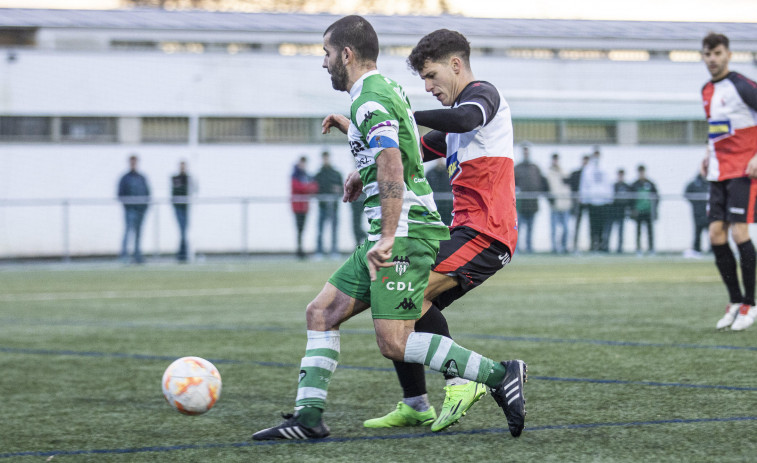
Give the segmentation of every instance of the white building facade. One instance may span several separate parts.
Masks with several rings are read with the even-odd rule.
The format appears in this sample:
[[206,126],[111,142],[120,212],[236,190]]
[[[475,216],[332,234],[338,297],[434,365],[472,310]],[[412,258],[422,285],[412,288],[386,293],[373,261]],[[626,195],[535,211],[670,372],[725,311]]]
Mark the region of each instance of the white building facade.
[[[297,157],[308,156],[310,173],[318,171],[321,150],[329,149],[333,164],[345,175],[352,167],[344,136],[320,134],[320,119],[332,112],[346,113],[350,101],[346,93],[335,92],[322,65],[321,34],[338,17],[325,15],[171,12],[151,10],[103,11],[0,10],[0,257],[115,255],[123,232],[122,210],[115,199],[117,181],[127,168],[127,158],[132,152],[140,156],[140,170],[149,178],[153,201],[143,231],[143,249],[148,255],[174,252],[179,235],[170,203],[170,177],[184,158],[198,186],[190,216],[191,244],[200,253],[260,253],[291,252],[294,248],[294,221],[289,204],[289,176]],[[602,166],[614,179],[617,168],[625,168],[628,183],[635,179],[636,165],[643,164],[663,195],[656,235],[658,251],[681,251],[691,245],[691,207],[680,197],[686,183],[694,176],[705,149],[704,117],[698,92],[709,76],[698,56],[701,38],[712,30],[729,35],[734,56],[731,68],[756,79],[757,24],[646,23],[594,21],[476,19],[444,17],[371,17],[382,44],[379,70],[404,85],[416,110],[438,108],[436,100],[424,92],[422,81],[408,70],[405,58],[420,36],[439,28],[457,29],[467,35],[473,47],[472,67],[477,78],[497,84],[512,108],[516,140],[532,142],[532,159],[546,171],[552,152],[560,153],[565,171],[573,170],[594,145],[602,147]],[[544,200],[536,221],[535,249],[549,251],[549,204]],[[340,249],[353,249],[350,208],[344,204],[340,218]],[[313,203],[307,225],[307,249],[314,249],[317,208]],[[626,249],[634,250],[633,225],[626,224]]]

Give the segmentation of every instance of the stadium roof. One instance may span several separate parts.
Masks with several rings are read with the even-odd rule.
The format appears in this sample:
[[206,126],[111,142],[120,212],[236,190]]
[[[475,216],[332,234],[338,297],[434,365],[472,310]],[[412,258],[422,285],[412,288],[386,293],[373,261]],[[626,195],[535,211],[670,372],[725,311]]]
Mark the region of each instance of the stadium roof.
[[[722,32],[742,48],[757,50],[757,23],[648,22],[640,21],[530,19],[476,18],[443,15],[439,16],[368,16],[379,34],[408,35],[421,35],[439,28],[454,28],[468,36],[506,39],[553,38],[601,40],[606,39],[647,42],[695,42],[697,49],[703,35],[710,31]],[[321,33],[325,28],[341,16],[328,14],[269,13],[212,12],[196,10],[180,11],[168,11],[156,9],[92,10],[0,9],[0,27],[120,29],[173,30],[298,33]]]

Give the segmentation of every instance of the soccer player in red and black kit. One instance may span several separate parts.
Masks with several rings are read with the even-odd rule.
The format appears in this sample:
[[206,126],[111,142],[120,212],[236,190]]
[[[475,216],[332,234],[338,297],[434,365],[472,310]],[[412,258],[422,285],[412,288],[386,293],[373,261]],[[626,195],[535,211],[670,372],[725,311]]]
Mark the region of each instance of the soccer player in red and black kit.
[[[422,38],[408,58],[408,64],[425,81],[425,89],[450,109],[415,111],[417,124],[434,129],[422,138],[424,162],[445,157],[453,194],[453,217],[450,240],[442,242],[425,294],[424,305],[425,315],[415,323],[415,330],[449,336],[449,329],[441,310],[479,285],[509,262],[517,242],[517,216],[515,201],[512,122],[509,106],[496,88],[489,82],[475,80],[470,67],[470,45],[466,38],[458,32],[442,29],[431,33]],[[486,393],[484,386],[450,374],[456,368],[448,368],[445,402],[438,417],[428,401],[423,366],[394,361],[403,391],[403,399],[394,411],[385,416],[365,421],[365,427],[385,427],[431,425],[431,431],[439,431],[457,422],[468,409]],[[513,395],[506,398],[494,397],[497,402],[522,397],[523,391],[514,391]]]
[[[725,315],[717,322],[717,329],[743,330],[752,325],[757,315],[755,304],[755,249],[749,235],[748,224],[754,223],[757,210],[757,84],[739,73],[729,71],[728,66],[731,55],[728,38],[721,34],[710,33],[703,40],[703,59],[712,78],[702,89],[703,102],[709,126],[709,140],[708,155],[703,164],[710,182],[709,217],[709,233],[716,264],[730,296]],[[737,274],[737,263],[728,242],[728,231],[738,247],[744,292],[742,293]]]

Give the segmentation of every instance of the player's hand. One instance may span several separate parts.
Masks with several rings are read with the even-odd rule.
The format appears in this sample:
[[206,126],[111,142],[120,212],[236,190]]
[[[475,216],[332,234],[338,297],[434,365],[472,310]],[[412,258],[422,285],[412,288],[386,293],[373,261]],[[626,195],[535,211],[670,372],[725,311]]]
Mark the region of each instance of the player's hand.
[[394,241],[394,237],[386,238],[382,236],[376,244],[366,253],[366,256],[371,282],[376,280],[377,271],[381,268],[391,267],[395,264],[390,261]]
[[700,173],[701,173],[703,177],[707,177],[707,174],[709,166],[710,154],[711,154],[709,146],[708,145],[706,152],[706,154],[700,165]]
[[342,201],[345,202],[352,202],[356,200],[360,195],[362,191],[363,185],[359,175],[359,171],[354,171],[347,176],[344,183],[344,191]]
[[757,154],[754,155],[750,160],[747,165],[746,171],[746,175],[752,179],[757,178]]
[[331,114],[326,116],[322,122],[322,134],[326,134],[330,133],[330,128],[335,127],[341,131],[342,133],[346,134],[348,130],[350,122],[348,118],[340,114]]

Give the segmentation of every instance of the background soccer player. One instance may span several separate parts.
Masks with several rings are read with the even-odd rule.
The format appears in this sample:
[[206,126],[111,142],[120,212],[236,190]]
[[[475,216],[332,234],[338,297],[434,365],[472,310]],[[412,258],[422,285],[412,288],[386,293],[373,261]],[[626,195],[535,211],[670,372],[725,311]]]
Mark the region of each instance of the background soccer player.
[[[479,285],[509,262],[517,240],[517,217],[515,202],[512,123],[509,107],[497,89],[488,82],[475,80],[470,65],[470,46],[466,38],[458,32],[442,29],[431,33],[421,39],[408,58],[408,63],[424,81],[426,90],[434,95],[446,109],[415,112],[417,124],[435,129],[422,138],[424,161],[445,157],[454,198],[451,240],[440,242],[440,250],[432,271],[424,302],[425,315],[416,323],[415,330],[450,336],[446,321],[440,311],[472,289]],[[423,365],[395,362],[404,397],[395,410],[384,417],[368,420],[363,424],[368,427],[431,425],[432,431],[439,431],[455,423],[485,392],[483,385],[447,373],[446,399],[438,418],[428,402]]]
[[418,134],[408,100],[400,86],[377,71],[378,39],[370,23],[358,16],[347,16],[333,23],[324,34],[324,66],[330,74],[334,89],[349,92],[352,102],[349,119],[340,115],[330,115],[323,120],[324,133],[335,127],[346,133],[366,195],[365,210],[370,222],[368,238],[332,276],[306,310],[307,328],[307,348],[302,360],[294,414],[286,415],[282,424],[254,433],[254,440],[323,438],[330,433],[322,418],[329,383],[338,362],[340,347],[339,327],[342,322],[370,307],[380,350],[389,359],[425,364],[438,371],[449,372],[454,364],[462,376],[487,384],[505,413],[512,435],[519,436],[524,426],[525,406],[522,391],[526,365],[518,360],[498,363],[460,346],[447,337],[414,332],[413,327],[420,315],[430,270],[438,250],[438,240],[448,238],[449,234],[434,206],[431,190],[423,174]]
[[[719,329],[744,330],[753,324],[757,313],[755,306],[755,249],[749,235],[748,224],[754,223],[757,206],[757,124],[757,84],[738,73],[729,71],[728,66],[731,55],[728,38],[721,34],[710,33],[703,40],[703,59],[712,78],[702,89],[703,103],[709,125],[709,138],[708,155],[704,163],[710,185],[709,214],[709,233],[716,264],[730,297],[725,314],[715,325]],[[736,260],[728,242],[729,231],[738,248],[744,293],[742,293],[737,274]]]

